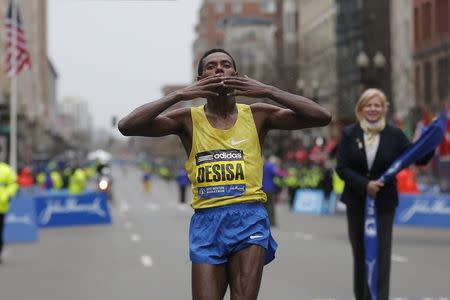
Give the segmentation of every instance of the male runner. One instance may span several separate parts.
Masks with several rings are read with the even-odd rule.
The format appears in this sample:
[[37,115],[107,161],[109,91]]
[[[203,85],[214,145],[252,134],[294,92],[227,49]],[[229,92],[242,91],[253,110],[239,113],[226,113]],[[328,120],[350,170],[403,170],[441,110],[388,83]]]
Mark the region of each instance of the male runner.
[[[192,185],[193,197],[192,206],[195,210],[190,226],[190,256],[192,263],[192,295],[195,300],[223,299],[226,289],[230,286],[231,299],[257,299],[264,265],[272,261],[277,245],[271,235],[267,213],[261,204],[267,200],[262,188],[263,160],[261,154],[261,147],[269,130],[274,129],[294,130],[308,127],[325,126],[330,122],[331,116],[326,110],[311,100],[281,90],[245,76],[238,76],[236,63],[229,53],[221,49],[211,49],[199,60],[197,81],[158,100],[143,105],[137,108],[119,122],[118,127],[123,136],[145,136],[154,137],[175,134],[179,136],[188,157],[185,167]],[[207,98],[207,104],[199,107],[177,109],[166,113],[162,113],[173,104],[196,98]],[[234,96],[245,96],[253,98],[269,98],[286,108],[263,103],[249,105],[237,104]]]

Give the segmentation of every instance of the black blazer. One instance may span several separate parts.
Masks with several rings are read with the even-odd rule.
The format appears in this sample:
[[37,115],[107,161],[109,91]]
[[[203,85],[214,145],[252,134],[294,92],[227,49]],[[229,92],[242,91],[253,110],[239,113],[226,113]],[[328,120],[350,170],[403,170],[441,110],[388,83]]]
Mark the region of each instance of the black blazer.
[[[345,187],[340,200],[346,204],[348,209],[356,208],[364,206],[366,196],[368,180],[378,180],[389,167],[406,149],[411,143],[400,129],[394,126],[387,124],[380,134],[380,141],[371,170],[368,170],[366,154],[364,146],[364,133],[358,122],[345,128],[342,134],[338,149],[336,173],[345,181]],[[375,200],[378,211],[393,211],[398,205],[398,196],[396,180],[386,183],[380,190]],[[424,165],[432,158],[434,151],[416,164]]]

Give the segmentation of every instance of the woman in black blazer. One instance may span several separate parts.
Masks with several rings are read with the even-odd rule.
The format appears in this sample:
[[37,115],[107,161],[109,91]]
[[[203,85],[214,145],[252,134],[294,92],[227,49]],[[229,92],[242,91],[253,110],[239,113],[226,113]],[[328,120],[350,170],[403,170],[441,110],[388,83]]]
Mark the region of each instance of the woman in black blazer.
[[[375,199],[378,221],[378,237],[379,241],[378,252],[378,300],[389,299],[389,290],[392,232],[395,210],[398,204],[398,197],[396,181],[383,184],[378,179],[388,168],[404,151],[411,143],[399,128],[385,123],[385,118],[388,107],[388,103],[383,92],[377,89],[368,89],[361,96],[356,105],[355,112],[358,122],[345,128],[342,134],[338,150],[336,171],[346,184],[340,200],[346,204],[347,210],[348,232],[352,248],[353,260],[353,286],[355,299],[370,299],[365,270],[364,251],[364,210],[367,193]],[[432,157],[431,153],[419,164],[425,164]]]

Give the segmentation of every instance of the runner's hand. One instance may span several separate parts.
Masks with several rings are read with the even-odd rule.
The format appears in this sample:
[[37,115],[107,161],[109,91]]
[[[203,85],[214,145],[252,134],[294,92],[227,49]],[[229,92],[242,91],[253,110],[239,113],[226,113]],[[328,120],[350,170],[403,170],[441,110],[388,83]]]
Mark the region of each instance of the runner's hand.
[[227,95],[229,96],[244,96],[258,98],[263,98],[269,96],[271,87],[256,80],[248,77],[249,76],[244,75],[244,77],[237,77],[232,76],[230,77],[226,77],[224,81],[224,87],[233,89],[235,90]]
[[186,87],[176,91],[177,95],[181,101],[190,100],[197,98],[205,98],[209,96],[216,96],[220,95],[214,90],[224,85],[223,81],[225,77],[222,75],[213,75],[215,76],[210,76],[197,81]]

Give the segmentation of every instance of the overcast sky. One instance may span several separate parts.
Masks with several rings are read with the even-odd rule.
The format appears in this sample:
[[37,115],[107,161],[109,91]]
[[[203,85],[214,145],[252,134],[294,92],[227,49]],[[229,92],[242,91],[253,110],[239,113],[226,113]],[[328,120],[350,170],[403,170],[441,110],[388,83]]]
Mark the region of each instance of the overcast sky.
[[48,37],[49,55],[59,73],[58,90],[58,100],[65,96],[77,96],[87,101],[94,120],[94,127],[111,129],[111,116],[116,115],[120,118],[141,104],[161,97],[161,87],[166,84],[189,83],[192,78],[192,43],[195,37],[194,30],[201,0],[131,1],[109,0],[48,0]]

